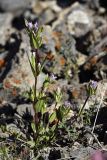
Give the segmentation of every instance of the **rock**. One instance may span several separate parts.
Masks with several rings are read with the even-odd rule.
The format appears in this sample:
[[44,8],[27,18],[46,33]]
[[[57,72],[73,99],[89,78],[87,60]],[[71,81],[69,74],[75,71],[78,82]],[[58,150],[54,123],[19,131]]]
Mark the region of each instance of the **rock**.
[[46,24],[51,23],[54,19],[55,21],[56,16],[54,12],[50,9],[45,9],[47,10],[43,11],[40,17],[40,20],[42,24]]
[[0,44],[4,45],[8,37],[12,31],[14,29],[10,29],[11,27],[11,23],[13,16],[11,13],[2,13],[4,14],[0,14],[0,37],[3,37],[1,38],[0,39]]
[[16,58],[18,57],[15,57],[16,53],[18,53],[19,49],[21,43],[20,34],[14,33],[12,33],[10,37],[8,37],[10,38],[6,40],[6,43],[4,47],[4,51],[5,50],[9,52],[5,54],[4,59],[5,65],[2,70],[2,74],[0,76],[0,82],[2,82],[4,78],[5,78],[7,74],[11,69],[13,61],[14,58],[14,63],[16,63],[17,59]]
[[33,9],[34,13],[39,14],[41,14],[43,10],[50,9],[56,13],[60,12],[62,9],[57,5],[56,1],[37,1],[37,4],[36,2],[34,6],[33,4]]
[[94,154],[94,149],[90,147],[84,147],[80,146],[82,147],[78,149],[73,151],[71,154],[71,157],[75,159],[76,160],[89,160],[90,158],[90,156],[93,152]]
[[67,32],[68,32],[76,37],[76,38],[82,36],[87,35],[85,34],[92,30],[93,26],[94,27],[93,23],[92,12],[89,10],[87,11],[84,6],[84,9],[83,7],[79,2],[75,2],[72,6],[64,10],[60,11],[60,14],[59,12],[58,17],[56,21],[54,23],[53,21],[52,27],[54,28],[58,28],[56,27],[61,26],[62,32],[64,28],[67,28]]
[[80,66],[85,63],[85,62],[87,58],[87,56],[83,54],[79,53],[78,54],[77,62],[78,66]]
[[89,82],[91,80],[89,79],[94,79],[99,80],[106,79],[107,77],[107,68],[106,70],[107,66],[107,62],[106,62],[107,60],[107,56],[106,52],[100,52],[100,53],[93,56],[90,56],[86,62],[81,66],[80,65],[80,70],[79,74],[80,80],[81,83],[85,82]]
[[19,128],[14,124],[8,124],[7,126],[7,130],[11,132],[11,133],[15,133],[19,134],[21,132]]
[[55,39],[53,33],[52,27],[48,26],[50,25],[45,25],[43,35],[43,39],[44,47],[45,51],[43,52],[47,52],[47,53],[51,51],[53,55],[54,53],[55,55],[55,47],[56,43],[55,45]]
[[18,12],[22,12],[29,6],[30,0],[0,0],[0,10],[4,11],[5,12],[14,12],[14,13]]
[[[19,51],[18,49],[17,53],[15,57],[11,57],[13,58],[12,60],[12,64],[11,69],[7,74],[3,84],[5,88],[8,88],[6,87],[5,86],[9,85],[7,86],[11,89],[12,88],[19,88],[21,92],[29,90],[34,84],[34,77],[32,72],[31,69],[28,59],[27,54],[30,56],[31,54],[29,40],[28,36],[23,33],[21,39],[23,40],[20,46],[19,47]],[[42,73],[41,73],[39,77],[38,76],[39,81],[38,79],[37,89],[39,89],[42,85],[42,84],[45,79],[46,75]]]
[[[90,8],[94,9],[98,9],[100,6],[99,0],[93,0],[95,1],[91,0],[80,0],[81,3],[86,3]],[[101,1],[102,1],[103,0],[101,0]]]
[[21,104],[17,106],[17,111],[19,114],[19,115],[23,116],[24,114],[28,114],[28,113],[32,115],[34,115],[34,111],[33,108],[31,104]]
[[12,69],[11,70],[4,81],[4,85],[8,83],[9,85],[10,83],[11,88],[14,87],[12,88],[16,87],[20,88],[22,92],[29,89],[31,85],[32,86],[34,83],[34,78],[32,73],[31,70],[27,57],[27,55],[22,56],[22,55],[16,58],[20,59],[19,60],[19,64],[15,64],[14,62]]
[[[22,130],[22,129],[19,128],[16,124],[12,123],[10,123],[9,125],[8,123],[6,130],[7,128],[7,133],[10,132],[12,134],[17,134],[23,137],[24,138],[26,138],[26,136]],[[24,125],[22,123],[23,127],[22,126],[20,127],[24,128]]]
[[79,9],[75,9],[70,13],[68,14],[67,21],[69,32],[73,35],[75,35],[75,37],[79,37],[84,35],[89,32],[92,27],[92,20],[87,13],[88,12],[83,11],[85,10]]

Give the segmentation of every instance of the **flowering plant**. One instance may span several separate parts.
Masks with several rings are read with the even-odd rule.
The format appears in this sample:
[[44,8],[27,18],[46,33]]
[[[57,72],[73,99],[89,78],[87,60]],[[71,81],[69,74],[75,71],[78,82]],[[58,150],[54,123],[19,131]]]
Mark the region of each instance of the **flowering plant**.
[[80,110],[78,115],[80,116],[82,114],[83,110],[84,109],[86,104],[88,100],[91,96],[96,94],[96,92],[98,84],[96,81],[91,80],[87,86],[87,97],[81,109]]
[[43,27],[38,25],[37,21],[35,24],[26,20],[25,21],[26,28],[30,41],[30,46],[31,44],[32,53],[30,57],[28,54],[28,58],[35,81],[34,86],[31,88],[29,96],[31,99],[33,104],[34,114],[33,121],[31,125],[33,133],[33,140],[29,141],[29,144],[33,147],[37,146],[36,147],[36,148],[40,146],[40,148],[44,144],[50,143],[55,137],[56,133],[56,131],[58,128],[59,123],[60,123],[64,120],[65,120],[70,110],[70,107],[66,107],[60,104],[60,102],[62,98],[62,94],[60,90],[61,89],[56,90],[53,94],[55,101],[55,107],[51,113],[50,113],[48,108],[47,110],[47,98],[46,91],[49,84],[50,82],[51,84],[51,77],[47,76],[40,90],[41,91],[37,91],[37,83],[39,74],[41,73],[45,63],[47,59],[47,57],[45,57],[43,61],[41,59],[40,61],[39,50],[42,45],[43,41]]

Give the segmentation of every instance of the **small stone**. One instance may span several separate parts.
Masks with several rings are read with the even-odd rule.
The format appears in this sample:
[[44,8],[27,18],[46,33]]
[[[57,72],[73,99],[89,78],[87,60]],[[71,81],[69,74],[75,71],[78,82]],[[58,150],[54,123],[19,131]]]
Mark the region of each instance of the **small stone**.
[[87,57],[86,55],[79,53],[78,54],[77,62],[78,66],[79,66],[83,65],[86,61]]
[[47,9],[43,12],[42,13],[40,17],[40,20],[42,24],[47,24],[53,21],[56,17],[55,13],[50,9]]
[[33,9],[34,13],[39,14],[41,14],[43,10],[46,10],[48,8],[57,13],[58,13],[62,10],[61,7],[58,6],[56,2],[57,1],[52,0],[54,1],[38,1],[33,5]]
[[80,9],[78,10],[76,9],[70,13],[67,18],[68,27],[69,31],[71,34],[76,36],[77,37],[83,36],[84,35],[88,32],[89,32],[92,27],[92,21],[88,14],[84,11]]

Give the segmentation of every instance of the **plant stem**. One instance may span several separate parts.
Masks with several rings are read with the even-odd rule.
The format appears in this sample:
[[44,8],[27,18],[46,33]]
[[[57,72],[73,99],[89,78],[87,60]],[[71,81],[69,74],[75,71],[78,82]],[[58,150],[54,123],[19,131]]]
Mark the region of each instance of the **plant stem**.
[[59,123],[59,119],[58,121],[55,128],[53,135],[49,140],[50,143],[54,138],[56,135],[56,133],[58,129]]
[[34,91],[34,96],[33,107],[35,115],[34,116],[34,121],[36,129],[36,134],[34,134],[35,142],[37,141],[38,133],[38,126],[39,124],[38,123],[39,121],[36,108],[37,98],[37,83],[38,69],[38,64],[37,59],[38,49],[36,49],[35,52],[35,78]]
[[34,100],[33,105],[34,111],[36,114],[36,107],[35,107],[37,100],[36,89],[37,91],[37,66],[38,68],[37,59],[38,49],[36,49],[35,53],[36,51],[35,56],[35,78],[34,91]]
[[79,110],[78,117],[80,117],[86,104],[90,96],[87,96],[87,97],[81,109]]

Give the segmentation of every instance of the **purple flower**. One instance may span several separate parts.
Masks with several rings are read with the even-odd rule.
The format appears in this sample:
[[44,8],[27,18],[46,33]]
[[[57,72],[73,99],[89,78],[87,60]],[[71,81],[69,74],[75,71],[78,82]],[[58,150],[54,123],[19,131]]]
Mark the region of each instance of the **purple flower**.
[[92,80],[90,83],[90,87],[93,89],[96,89],[98,85],[98,83],[97,82]]
[[31,29],[33,28],[33,26],[32,22],[29,22],[28,24],[28,28]]
[[92,80],[88,83],[87,88],[87,92],[89,96],[97,94],[96,93],[98,84],[97,81]]
[[51,74],[50,79],[53,81],[57,78],[54,74]]
[[39,23],[35,22],[34,27],[35,31],[39,30],[38,29],[38,24]]
[[64,104],[66,107],[70,107],[71,105],[69,101],[65,101]]

